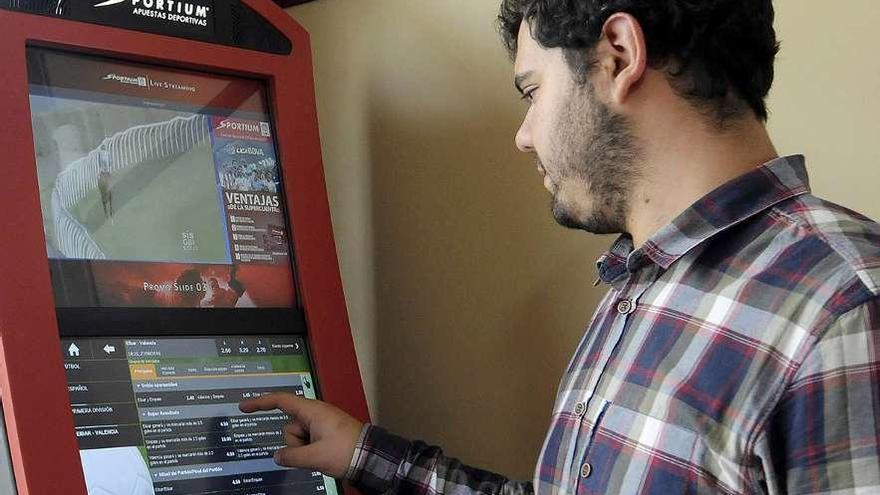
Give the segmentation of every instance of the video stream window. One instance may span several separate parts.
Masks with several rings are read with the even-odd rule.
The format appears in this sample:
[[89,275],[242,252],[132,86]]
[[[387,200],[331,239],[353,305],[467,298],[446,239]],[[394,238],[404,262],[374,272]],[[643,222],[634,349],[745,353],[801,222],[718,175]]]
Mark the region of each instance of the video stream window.
[[179,70],[30,47],[27,54],[31,113],[46,244],[58,307],[148,307],[215,308],[246,307],[287,308],[296,306],[289,239],[273,127],[268,108],[264,81]]
[[336,482],[318,472],[280,467],[273,462],[273,453],[284,446],[281,427],[289,418],[279,410],[245,415],[238,410],[238,402],[280,390],[315,399],[316,386],[303,336],[203,336],[183,337],[63,338],[61,346],[85,481],[90,495],[337,495]]

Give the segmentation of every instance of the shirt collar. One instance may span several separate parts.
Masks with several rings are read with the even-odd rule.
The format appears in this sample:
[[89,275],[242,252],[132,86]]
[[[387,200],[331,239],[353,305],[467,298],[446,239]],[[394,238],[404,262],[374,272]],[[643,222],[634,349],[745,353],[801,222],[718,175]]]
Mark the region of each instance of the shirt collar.
[[634,272],[648,261],[652,261],[664,269],[668,269],[672,264],[693,249],[719,233],[789,198],[811,192],[803,155],[792,155],[775,159],[721,186],[700,199],[654,235],[639,249],[634,251],[631,237],[625,233],[615,241],[610,250],[601,256],[597,262],[601,282],[610,283],[626,271]]

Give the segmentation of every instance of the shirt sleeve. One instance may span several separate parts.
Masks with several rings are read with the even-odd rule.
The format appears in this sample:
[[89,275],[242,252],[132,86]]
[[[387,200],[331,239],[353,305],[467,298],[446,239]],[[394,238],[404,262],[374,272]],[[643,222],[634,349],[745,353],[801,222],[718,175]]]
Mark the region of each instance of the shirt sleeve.
[[467,466],[455,459],[445,457],[440,448],[428,445],[422,442],[406,440],[374,425],[366,424],[362,431],[345,477],[348,482],[367,495],[388,493],[403,494],[444,494],[467,495],[473,494],[498,495],[530,495],[534,493],[531,483],[515,482],[497,474]]
[[768,481],[776,486],[780,493],[803,494],[822,493],[847,494],[880,493],[880,302],[875,298],[842,316],[831,325],[809,352],[783,396],[768,425],[766,442],[772,459],[772,475]]

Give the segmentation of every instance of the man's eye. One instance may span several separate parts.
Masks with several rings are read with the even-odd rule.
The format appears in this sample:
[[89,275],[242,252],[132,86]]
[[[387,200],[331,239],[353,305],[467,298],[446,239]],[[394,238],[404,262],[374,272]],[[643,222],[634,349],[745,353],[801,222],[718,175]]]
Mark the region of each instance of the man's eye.
[[525,91],[522,96],[522,100],[532,103],[534,100],[535,93],[537,89],[538,88],[536,88]]

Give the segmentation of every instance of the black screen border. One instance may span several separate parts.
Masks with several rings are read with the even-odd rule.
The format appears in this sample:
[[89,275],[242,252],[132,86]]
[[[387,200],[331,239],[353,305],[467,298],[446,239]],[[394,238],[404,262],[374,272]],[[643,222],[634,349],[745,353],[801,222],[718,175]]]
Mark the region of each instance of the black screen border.
[[84,308],[55,308],[61,337],[90,337],[149,336],[166,335],[170,337],[192,335],[235,335],[285,334],[308,335],[305,312],[296,308],[103,308],[88,307]]

